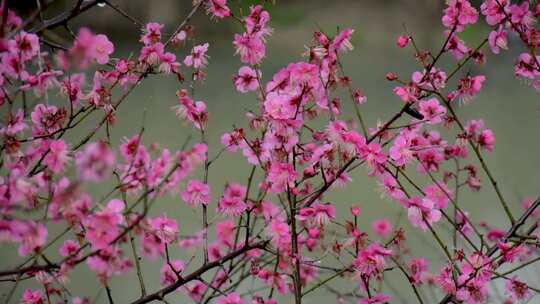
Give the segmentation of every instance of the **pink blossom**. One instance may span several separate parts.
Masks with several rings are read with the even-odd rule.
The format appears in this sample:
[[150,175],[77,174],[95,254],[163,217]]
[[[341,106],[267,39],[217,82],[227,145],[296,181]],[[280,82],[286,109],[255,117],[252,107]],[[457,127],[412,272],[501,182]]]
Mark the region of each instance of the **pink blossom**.
[[181,118],[191,122],[196,129],[204,129],[205,126],[208,120],[208,113],[206,109],[206,104],[202,101],[193,101],[188,95],[187,97],[187,92],[179,92],[179,104],[176,108],[176,115]]
[[229,220],[225,220],[216,224],[216,237],[218,241],[225,245],[229,247],[233,247],[233,240],[235,235],[236,227],[235,223],[233,221]]
[[481,148],[485,149],[490,152],[492,152],[494,147],[495,141],[495,137],[491,129],[484,129],[478,136],[477,140],[478,144]]
[[505,12],[508,8],[508,0],[485,0],[481,5],[481,10],[482,14],[486,16],[486,22],[490,25],[495,25],[500,23],[505,17]]
[[269,190],[274,193],[281,193],[288,190],[295,188],[295,181],[298,175],[295,171],[292,165],[288,163],[281,163],[275,162],[272,163],[266,179],[266,181],[270,187]]
[[123,257],[123,251],[117,247],[110,246],[97,251],[97,254],[91,256],[87,259],[87,263],[90,269],[96,272],[99,280],[102,284],[106,284],[109,279],[114,275],[118,275],[122,274],[131,269],[133,265],[129,258]]
[[446,0],[447,7],[444,11],[444,15],[442,19],[442,22],[444,26],[450,29],[454,27],[457,32],[461,32],[466,24],[473,24],[477,22],[478,14],[477,10],[473,7],[468,0]]
[[19,243],[18,251],[20,256],[25,256],[38,250],[45,244],[47,238],[48,232],[47,228],[43,224],[35,222],[27,221],[12,221],[9,229],[10,229],[12,235],[12,239]]
[[431,200],[435,204],[438,209],[445,209],[447,206],[449,201],[449,197],[452,197],[452,192],[448,188],[446,184],[440,182],[437,184],[432,184],[425,186],[423,190],[425,194],[427,199]]
[[45,304],[46,300],[44,299],[40,290],[33,290],[29,288],[27,288],[24,292],[21,301],[22,304]]
[[208,205],[210,201],[210,188],[208,185],[197,180],[190,180],[187,184],[185,191],[180,194],[182,198],[188,205],[192,207],[196,207],[202,204],[204,205]]
[[308,226],[325,227],[329,222],[335,218],[335,207],[330,203],[326,203],[324,204],[317,202],[310,207],[303,208],[299,210],[298,215],[296,216],[299,221],[304,221],[310,225]]
[[85,68],[92,60],[96,60],[100,64],[106,64],[109,60],[109,56],[114,52],[114,46],[104,34],[94,35],[88,28],[81,28],[78,33],[76,40],[73,46],[69,51],[70,55],[74,58],[81,68]]
[[52,133],[56,132],[62,128],[67,114],[64,108],[60,108],[60,109],[55,106],[49,106],[42,104],[37,104],[31,114],[31,119],[33,123],[32,130],[32,134],[36,136],[52,134]]
[[525,1],[520,4],[513,4],[508,7],[510,17],[512,22],[517,25],[521,25],[527,28],[533,25],[535,21],[532,13],[529,9],[529,1]]
[[418,227],[424,231],[428,230],[428,225],[438,222],[441,218],[441,212],[435,207],[433,202],[427,198],[422,199],[418,197],[413,197],[407,201],[403,201],[405,205],[408,210],[408,217],[410,221],[413,226]]
[[290,234],[289,225],[281,219],[276,218],[271,221],[268,227],[268,234],[270,235],[275,246],[279,248],[283,248],[289,246],[291,239]]
[[532,296],[526,283],[521,282],[518,278],[517,276],[513,276],[510,280],[508,280],[505,286],[505,290],[513,300],[520,301],[525,301],[529,300],[531,296]]
[[210,13],[215,17],[221,19],[231,16],[231,14],[230,9],[226,6],[227,0],[208,0],[206,6],[207,4],[207,9],[209,13]]
[[394,177],[390,174],[385,172],[385,173],[380,176],[379,179],[379,185],[381,186],[383,194],[384,194],[393,199],[398,200],[405,198],[405,194],[404,193],[399,186],[399,185]]
[[233,43],[236,49],[236,54],[240,54],[240,58],[242,62],[247,64],[254,65],[258,64],[265,56],[266,51],[265,48],[264,43],[260,35],[254,34],[242,33],[244,34],[235,34]]
[[69,151],[67,146],[63,140],[54,140],[49,143],[49,152],[44,158],[43,162],[52,172],[56,173],[60,173],[66,163],[70,159],[69,155]]
[[240,144],[244,142],[244,133],[243,129],[236,129],[229,133],[224,133],[221,138],[221,144],[226,147],[225,148],[227,151],[232,152],[236,152],[237,150],[240,146]]
[[0,129],[0,134],[4,134],[12,136],[23,131],[27,128],[27,125],[24,120],[24,113],[22,109],[19,109],[16,113],[15,115],[10,114],[9,116],[9,120],[6,125],[5,125],[1,128]]
[[482,85],[486,79],[486,77],[482,75],[476,76],[468,76],[459,80],[458,84],[458,88],[456,92],[455,91],[455,96],[459,96],[462,100],[466,102],[470,100],[479,93],[482,88]]
[[244,66],[239,69],[238,75],[234,76],[234,83],[236,88],[239,92],[246,93],[250,91],[255,91],[258,87],[258,76],[259,72],[253,69],[248,66]]
[[383,247],[377,243],[372,243],[365,249],[361,250],[357,258],[353,262],[353,267],[362,275],[368,276],[376,275],[380,273],[384,270],[386,263],[385,258],[392,255],[392,251]]
[[428,270],[428,263],[427,259],[414,257],[409,261],[408,266],[410,270],[410,275],[413,284],[419,284],[423,282],[425,277]]
[[501,48],[502,49],[507,50],[508,48],[507,33],[503,28],[501,25],[498,30],[490,32],[488,39],[489,45],[491,49],[494,54],[499,54]]
[[412,103],[416,101],[420,94],[420,91],[417,85],[413,83],[411,83],[407,85],[402,87],[398,87],[394,88],[393,92],[400,97],[403,102],[408,103]]
[[60,255],[64,257],[68,257],[73,255],[77,253],[79,251],[80,247],[79,243],[75,241],[71,240],[66,240],[62,245],[59,250]]
[[[451,36],[448,40],[447,47],[446,45],[446,50],[450,52],[454,57],[456,60],[460,60],[471,50],[465,45],[464,41],[459,38],[457,34],[453,33]],[[446,36],[450,35],[450,31],[445,32]]]
[[186,286],[185,285],[185,290],[187,294],[192,300],[196,302],[200,302],[202,298],[206,293],[208,289],[207,285],[199,281],[193,283]]
[[150,219],[149,222],[150,228],[153,235],[160,239],[161,243],[170,244],[176,241],[178,234],[178,229],[177,224],[175,219],[169,218],[165,215],[163,215]]
[[405,48],[408,44],[410,40],[410,37],[408,36],[404,36],[402,35],[398,37],[396,43],[399,48]]
[[226,186],[223,196],[220,199],[218,205],[218,211],[228,216],[239,216],[247,209],[247,205],[244,201],[247,191],[246,187],[240,184],[236,183],[231,183]]
[[216,303],[219,304],[243,304],[245,303],[241,298],[236,292],[232,292],[226,296],[223,296],[218,298]]
[[528,53],[523,53],[519,55],[517,63],[516,63],[514,71],[516,76],[525,78],[530,79],[534,79],[540,75],[540,68],[536,62],[540,62],[540,56],[536,56],[536,59]]
[[429,73],[425,70],[421,71],[423,72],[417,71],[413,72],[412,77],[413,82],[417,84],[419,87],[424,88],[430,90],[438,90],[444,88],[446,85],[446,80],[447,76],[445,72],[437,68],[433,67]]
[[37,35],[23,31],[20,31],[14,38],[14,40],[10,40],[10,51],[15,54],[19,54],[19,55],[24,61],[29,60],[33,58],[38,55],[40,51],[39,38]]
[[205,42],[205,44],[194,46],[190,53],[184,60],[184,64],[189,67],[193,66],[193,68],[197,69],[201,69],[205,67],[208,63],[206,52],[208,51],[209,44]]
[[392,226],[389,220],[385,218],[381,219],[379,219],[374,221],[372,224],[372,228],[375,234],[382,237],[388,237],[392,230]]
[[162,24],[157,23],[153,22],[149,22],[151,23],[147,23],[143,32],[143,36],[141,37],[141,41],[146,45],[151,45],[157,43],[161,41],[161,29],[165,26]]
[[275,92],[270,92],[266,97],[264,104],[264,108],[266,115],[273,119],[278,120],[283,120],[290,119],[294,118],[296,112],[296,108],[290,101],[290,97],[283,94],[279,94]]
[[100,141],[88,144],[84,149],[76,154],[75,161],[77,168],[79,178],[85,181],[91,181],[98,182],[103,180],[114,166],[115,162],[115,157],[114,152],[110,149],[106,143]]
[[179,279],[180,273],[184,270],[185,266],[182,260],[173,260],[169,262],[171,263],[166,263],[161,267],[160,272],[160,282],[162,286],[168,286],[175,283]]
[[124,203],[120,200],[114,199],[109,202],[105,208],[91,215],[84,220],[84,225],[86,229],[86,238],[91,244],[93,249],[103,249],[108,247],[112,241],[114,241],[120,232],[119,226],[123,221],[122,211],[124,208]]
[[104,34],[95,35],[92,46],[93,56],[98,63],[100,64],[104,64],[108,63],[110,54],[112,54],[114,50],[114,47],[112,43],[108,40],[107,36],[103,35]]
[[392,147],[389,150],[389,155],[394,161],[397,166],[403,166],[409,163],[413,157],[414,153],[411,148],[411,143],[407,136],[401,135],[394,140]]
[[255,5],[250,7],[250,12],[248,16],[244,19],[246,27],[246,32],[250,34],[257,34],[263,37],[272,34],[272,29],[267,26],[267,25],[270,20],[270,15],[267,11],[263,10],[263,5]]
[[352,51],[354,48],[350,41],[351,36],[354,32],[354,30],[350,28],[347,28],[342,31],[336,35],[330,46],[330,50],[337,52],[341,52]]
[[424,100],[420,101],[419,106],[419,111],[423,116],[427,123],[432,124],[438,124],[442,122],[443,117],[446,112],[446,108],[444,106],[440,105],[439,101],[435,98],[430,98],[432,99]]

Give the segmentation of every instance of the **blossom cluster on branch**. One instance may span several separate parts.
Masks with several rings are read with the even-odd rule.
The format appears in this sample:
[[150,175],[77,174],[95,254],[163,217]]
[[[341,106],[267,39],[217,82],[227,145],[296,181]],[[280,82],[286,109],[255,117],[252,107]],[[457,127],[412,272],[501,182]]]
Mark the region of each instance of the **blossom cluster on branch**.
[[[20,288],[22,304],[114,302],[117,292],[109,284],[114,276],[137,275],[140,294],[132,303],[165,302],[177,292],[197,303],[240,304],[272,304],[281,299],[299,304],[316,291],[333,294],[340,303],[376,304],[395,303],[395,296],[380,287],[392,272],[398,272],[410,290],[407,303],[524,303],[540,292],[540,281],[520,276],[521,271],[540,261],[540,199],[526,199],[518,211],[517,203],[507,200],[484,156],[495,149],[495,134],[480,117],[466,121],[458,115],[482,90],[487,76],[462,73],[468,65],[486,65],[487,52],[497,55],[510,48],[509,37],[515,37],[520,54],[515,60],[514,75],[540,91],[540,58],[535,52],[540,43],[540,31],[535,27],[540,8],[527,1],[485,0],[477,8],[467,0],[447,0],[442,16],[441,47],[437,51],[424,50],[411,32],[397,37],[396,47],[410,50],[419,67],[411,76],[389,72],[385,78],[394,84],[396,111],[375,126],[366,126],[362,106],[368,99],[347,74],[340,58],[353,50],[353,29],[347,28],[334,33],[315,31],[302,61],[293,62],[267,77],[260,69],[267,54],[266,42],[273,32],[266,0],[247,8],[227,0],[195,0],[189,14],[167,35],[163,23],[140,23],[112,1],[80,0],[70,10],[50,19],[43,19],[44,6],[23,20],[2,0],[0,52],[0,106],[2,110],[0,158],[0,240],[3,250],[16,250],[24,260],[0,271],[3,301],[8,304]],[[204,11],[216,22],[230,22],[242,29],[230,39],[239,67],[230,84],[241,94],[249,94],[256,106],[245,114],[247,119],[221,135],[221,150],[210,151],[207,136],[216,113],[209,113],[205,101],[195,99],[193,85],[205,81],[210,58],[206,55],[212,44],[197,36],[191,17]],[[185,123],[181,131],[198,139],[196,143],[185,142],[179,151],[143,144],[144,125],[138,134],[128,134],[119,144],[110,139],[110,131],[120,119],[116,110],[129,101],[129,95],[149,77],[175,77],[178,89],[169,96],[179,101],[170,113]],[[440,250],[443,261],[431,261],[407,244],[408,231],[397,221],[364,218],[360,206],[350,206],[350,214],[337,215],[335,205],[347,203],[327,200],[328,194],[358,185],[349,174],[358,167],[366,167],[386,199]],[[107,36],[83,27],[74,32],[68,27],[71,20],[100,4],[141,25],[140,48],[132,57],[117,57],[114,44]],[[471,219],[458,192],[492,190],[496,199],[488,204],[506,216],[508,223],[495,224]],[[211,187],[208,180],[213,164],[237,152],[245,158],[247,180],[229,182],[222,188]],[[200,213],[200,229],[193,235],[183,234],[182,218],[152,212],[164,196],[170,196]],[[76,268],[93,273],[107,294],[106,300],[90,298],[91,294],[75,295],[68,289]],[[483,21],[491,28],[487,37],[470,47],[459,37],[463,30]],[[42,34],[63,25],[73,36],[70,45],[63,45]],[[143,262],[160,267],[160,278],[152,278],[144,274]],[[454,68],[445,70],[439,63],[444,56],[455,60]],[[107,193],[90,193],[92,184],[109,188]],[[358,221],[372,221],[371,231],[361,231]],[[65,139],[75,130],[83,134],[75,142]],[[146,288],[150,279],[162,284],[156,291]],[[347,282],[348,290],[331,287],[339,280]],[[493,292],[498,285],[505,286],[504,296]],[[192,260],[179,260],[179,253],[192,255]],[[22,287],[32,280],[39,288]]]

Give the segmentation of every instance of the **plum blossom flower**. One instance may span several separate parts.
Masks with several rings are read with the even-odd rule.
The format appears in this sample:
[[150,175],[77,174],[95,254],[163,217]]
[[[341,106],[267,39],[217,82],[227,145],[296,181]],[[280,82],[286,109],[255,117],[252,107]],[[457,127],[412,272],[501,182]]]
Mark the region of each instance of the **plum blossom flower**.
[[73,58],[78,62],[80,67],[84,68],[93,60],[97,61],[100,64],[105,64],[109,62],[109,57],[114,51],[114,46],[105,35],[101,34],[95,35],[87,28],[81,28],[78,33],[74,45],[69,51]]
[[114,199],[109,202],[105,208],[87,217],[83,223],[86,229],[86,238],[92,246],[93,250],[103,249],[107,248],[112,241],[116,239],[120,232],[118,225],[124,222],[122,211],[124,208],[124,202],[118,199]]
[[182,198],[189,206],[194,207],[198,206],[202,204],[204,205],[208,205],[210,201],[210,187],[206,184],[200,181],[196,180],[191,180],[187,183],[186,190],[181,193]]
[[350,28],[347,28],[342,31],[336,35],[336,36],[333,40],[330,46],[330,51],[341,52],[352,51],[354,48],[350,41],[351,36],[354,32],[354,30]]
[[540,62],[540,56],[536,56],[536,59],[528,53],[523,53],[519,55],[518,60],[515,66],[514,72],[516,76],[525,78],[530,79],[534,79],[540,75],[540,69],[536,62]]
[[67,114],[66,110],[62,108],[58,108],[52,105],[37,104],[31,114],[31,119],[33,123],[32,130],[32,134],[35,136],[47,135],[56,132],[62,128]]
[[219,19],[223,19],[227,17],[231,16],[231,14],[230,10],[227,5],[227,0],[210,0],[206,2],[207,10],[210,13],[215,17]]
[[398,37],[396,43],[399,48],[405,48],[408,44],[410,40],[410,38],[411,37],[402,35]]
[[190,53],[184,60],[184,64],[189,67],[193,66],[193,68],[197,69],[201,69],[205,67],[208,63],[208,59],[207,61],[208,56],[206,54],[208,50],[209,45],[210,44],[206,43],[205,44],[194,46]]
[[508,48],[507,33],[503,28],[501,25],[498,29],[498,30],[490,32],[488,39],[489,45],[491,49],[494,54],[499,54],[501,49],[507,50]]
[[266,52],[264,42],[260,35],[254,34],[242,33],[244,34],[235,34],[233,43],[236,49],[236,54],[240,54],[240,60],[244,63],[252,65],[255,65],[261,62],[261,61],[265,56]]
[[392,227],[392,226],[389,220],[385,218],[381,219],[379,219],[374,221],[372,224],[372,228],[375,234],[381,237],[387,237],[391,233]]
[[149,221],[150,228],[155,236],[159,238],[162,243],[170,244],[177,240],[178,233],[178,229],[177,224],[175,219],[168,218],[165,214],[151,219]]
[[529,300],[531,296],[532,296],[528,287],[526,283],[519,281],[517,276],[513,276],[511,279],[506,282],[505,286],[505,290],[513,300],[520,301],[525,301]]
[[66,163],[70,159],[69,155],[69,151],[66,143],[62,140],[54,140],[49,143],[49,152],[44,158],[43,162],[52,172],[56,173],[60,173]]
[[483,83],[486,79],[486,77],[482,75],[476,76],[468,76],[459,80],[458,87],[457,91],[452,92],[455,94],[451,97],[459,97],[466,102],[470,100],[479,93],[482,87]]
[[290,102],[290,98],[288,95],[271,92],[266,97],[264,104],[264,108],[266,115],[271,118],[277,120],[283,120],[292,119],[296,112],[296,107]]
[[168,286],[175,283],[177,281],[180,274],[184,269],[185,267],[183,261],[179,260],[173,260],[169,262],[171,263],[164,263],[160,270],[160,282],[162,286]]
[[422,199],[418,197],[412,197],[412,198],[402,202],[408,210],[408,217],[410,221],[413,226],[418,227],[424,231],[428,230],[428,226],[439,221],[441,217],[441,212],[437,209],[432,201],[426,198]]
[[414,153],[411,147],[411,142],[406,135],[399,135],[394,141],[392,146],[389,150],[389,155],[394,162],[398,166],[403,166],[409,163],[413,157]]
[[419,111],[423,116],[427,123],[435,125],[441,123],[443,117],[446,112],[446,108],[440,104],[436,98],[432,98],[427,100],[422,100],[419,104]]
[[24,60],[29,60],[33,58],[38,55],[40,51],[39,38],[38,36],[32,33],[28,33],[24,31],[21,31],[15,35],[14,40],[9,40],[9,47],[11,52],[19,55]]
[[97,62],[97,63],[101,64],[105,64],[108,63],[110,54],[112,54],[114,50],[114,47],[112,43],[108,40],[107,36],[103,35],[104,34],[99,34],[94,37],[93,46],[93,56]]
[[353,267],[362,275],[368,276],[376,275],[382,272],[386,264],[385,258],[392,255],[392,251],[383,247],[377,243],[372,243],[366,248],[360,251],[358,256],[353,262]]
[[194,101],[188,96],[186,91],[181,91],[177,94],[179,97],[179,104],[176,108],[176,115],[181,118],[191,122],[196,129],[204,129],[205,126],[208,120],[208,113],[206,109],[206,104],[202,101]]
[[21,301],[22,304],[42,304],[46,303],[46,302],[40,290],[33,290],[29,288],[27,288],[24,292]]
[[145,28],[143,32],[143,36],[141,37],[141,41],[146,45],[151,45],[157,43],[161,41],[161,30],[164,26],[165,25],[154,22],[150,22],[145,25]]
[[87,259],[87,263],[90,269],[96,272],[99,280],[102,284],[106,284],[107,281],[114,275],[119,275],[124,273],[130,269],[133,265],[129,258],[125,258],[123,255],[123,251],[116,246],[108,246],[98,251],[95,255],[91,256]]
[[481,13],[486,16],[486,22],[490,25],[494,25],[498,24],[506,17],[505,12],[507,11],[509,4],[509,0],[485,0],[481,5]]
[[84,149],[76,154],[75,161],[77,168],[79,178],[85,181],[89,181],[98,182],[103,180],[107,175],[115,163],[115,157],[114,153],[105,142],[100,141],[88,144]]
[[247,205],[244,201],[247,191],[246,187],[240,184],[236,183],[231,183],[226,186],[223,196],[220,199],[218,205],[218,211],[226,215],[231,216],[239,216],[247,209]]
[[411,103],[416,102],[420,94],[420,90],[416,84],[415,83],[411,83],[404,86],[402,86],[394,88],[393,92],[400,97],[403,102],[407,103]]
[[289,226],[284,220],[279,218],[274,218],[268,226],[268,233],[271,237],[273,244],[279,248],[285,248],[290,245],[291,238],[290,233]]
[[238,91],[242,93],[246,93],[250,91],[255,91],[258,86],[258,73],[260,78],[260,72],[257,71],[248,66],[243,66],[238,70],[238,75],[234,76],[234,83]]
[[223,296],[217,299],[217,304],[246,304],[236,292],[232,292],[226,296]]
[[307,222],[309,226],[322,227],[326,226],[331,220],[335,218],[335,207],[330,203],[324,203],[316,202],[310,207],[300,209],[296,218],[301,221]]
[[477,141],[479,146],[484,149],[490,152],[492,152],[494,147],[495,142],[495,138],[494,134],[491,129],[484,129],[478,136]]
[[461,32],[466,24],[473,24],[477,22],[478,17],[478,13],[476,9],[472,6],[468,0],[446,0],[447,7],[444,11],[444,15],[442,18],[442,22],[444,26],[450,29],[454,27],[457,32]]
[[428,270],[428,262],[427,260],[423,258],[413,257],[408,263],[408,267],[410,270],[411,275],[410,275],[413,284],[419,284],[423,282],[425,278],[426,274]]
[[295,171],[292,164],[286,163],[272,162],[266,181],[270,187],[269,190],[274,193],[281,193],[289,189],[293,189],[295,186],[295,181],[298,175]]
[[45,243],[47,238],[48,232],[47,228],[43,224],[35,222],[27,221],[12,221],[10,227],[12,239],[19,243],[18,251],[20,256],[25,256],[37,250],[42,247]]

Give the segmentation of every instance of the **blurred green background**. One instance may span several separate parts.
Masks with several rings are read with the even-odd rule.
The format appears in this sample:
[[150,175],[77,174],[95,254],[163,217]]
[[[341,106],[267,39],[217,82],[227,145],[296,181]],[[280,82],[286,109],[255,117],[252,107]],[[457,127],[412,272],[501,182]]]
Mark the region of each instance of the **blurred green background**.
[[[333,34],[339,28],[351,27],[355,29],[352,42],[356,49],[342,57],[346,72],[352,79],[353,86],[363,89],[369,99],[360,109],[368,126],[372,127],[380,120],[389,119],[403,104],[392,92],[393,84],[385,80],[385,73],[393,71],[405,80],[419,68],[410,49],[400,50],[395,45],[396,37],[408,29],[422,49],[437,51],[443,42],[441,19],[444,1],[420,0],[305,1],[277,0],[277,6],[266,5],[271,14],[270,24],[275,33],[268,39],[267,56],[262,65],[263,78],[265,82],[279,69],[291,62],[302,60],[301,54],[310,43],[313,31],[320,29]],[[513,76],[513,62],[522,49],[513,36],[510,40],[511,50],[495,57],[486,48],[487,66],[466,66],[461,73],[486,74],[487,80],[481,94],[468,105],[457,109],[462,119],[483,118],[487,127],[493,129],[497,140],[495,152],[486,156],[487,162],[499,183],[515,214],[521,213],[521,202],[524,197],[539,195],[540,168],[538,164],[540,108],[538,96],[531,87]],[[236,93],[231,78],[242,64],[233,54],[232,36],[242,30],[236,23],[229,21],[213,21],[200,11],[192,20],[195,30],[194,43],[209,42],[210,65],[206,69],[208,76],[205,82],[195,86],[195,98],[207,102],[209,115],[208,136],[211,157],[220,149],[219,139],[222,133],[245,124],[244,114],[248,108],[257,112],[259,106],[254,95]],[[156,76],[146,80],[119,109],[117,126],[111,132],[114,143],[119,143],[122,137],[135,135],[141,127],[144,111],[146,115],[144,143],[156,143],[177,150],[191,133],[196,141],[198,135],[176,118],[171,108],[178,103],[174,92],[181,87],[175,79]],[[384,217],[395,220],[401,207],[380,197],[374,180],[366,176],[367,170],[360,168],[352,173],[353,183],[327,196],[326,200],[334,202],[341,220],[346,219],[351,203],[361,206],[360,227],[369,232],[372,220]],[[116,45],[114,56],[138,55],[140,28],[107,7],[91,9],[71,24],[75,30],[82,25],[89,27],[95,32],[107,34]],[[155,21],[166,24],[164,33],[171,33],[191,8],[190,0],[112,1],[141,22]],[[495,195],[485,177],[480,175],[486,186],[477,194],[462,190],[459,203],[469,212],[473,220],[487,220],[490,225],[505,229],[507,222]],[[227,181],[245,182],[250,168],[240,154],[225,154],[211,168],[209,181],[216,196]],[[182,236],[191,234],[200,229],[200,212],[187,208],[179,197],[164,197],[152,210],[152,216],[164,213],[177,219]],[[428,257],[432,263],[431,270],[436,272],[442,256],[431,236],[410,227],[405,219],[400,222],[406,229],[412,255]],[[77,268],[68,286],[74,295],[96,296],[100,289],[93,273],[83,266]],[[126,303],[139,296],[137,278],[133,270],[127,275],[115,278],[111,287],[117,303]],[[413,295],[399,272],[391,272],[389,285],[383,285],[383,291],[394,295],[394,303],[411,303]],[[489,32],[483,21],[460,35],[470,47],[476,47]],[[160,261],[143,263],[147,289],[151,291],[159,288]],[[12,246],[2,245],[0,269],[6,269],[20,260]],[[335,303],[335,296],[321,289],[307,297],[306,303]],[[33,0],[10,2],[21,14],[28,14],[34,7]],[[53,1],[48,17],[72,6],[72,1]],[[81,130],[70,133],[68,137],[74,139],[83,134],[100,118],[102,114],[93,116]],[[538,275],[540,268],[533,266],[523,276],[539,284]],[[422,287],[422,294],[429,304],[441,297]],[[60,28],[54,37],[68,45],[69,35]],[[498,290],[489,303],[501,303],[502,281],[498,281]],[[169,297],[171,303],[190,303],[181,293]],[[110,187],[87,188],[97,199]],[[348,278],[331,285],[339,289],[353,286]],[[188,259],[191,254],[176,249],[172,254],[176,258]],[[450,70],[455,64],[453,58],[444,58],[441,65]],[[445,234],[449,228],[442,220],[436,227]],[[344,93],[345,113],[353,113]],[[0,283],[0,293],[6,293],[10,284]],[[238,1],[244,8],[259,1]],[[184,49],[176,53],[181,60],[186,53]],[[104,292],[96,302],[107,302]],[[217,217],[212,206],[210,217],[213,221]],[[19,287],[17,295],[24,289]],[[200,178],[200,171],[194,175]]]

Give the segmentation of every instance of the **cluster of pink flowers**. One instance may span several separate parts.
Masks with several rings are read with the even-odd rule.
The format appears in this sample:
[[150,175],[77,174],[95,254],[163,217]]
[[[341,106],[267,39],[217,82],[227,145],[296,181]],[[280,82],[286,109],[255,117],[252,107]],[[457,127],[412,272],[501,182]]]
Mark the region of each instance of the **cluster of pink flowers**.
[[[128,58],[113,58],[114,46],[106,36],[81,27],[70,46],[57,48],[36,30],[32,30],[10,9],[5,8],[0,39],[0,106],[7,113],[0,126],[0,172],[0,242],[13,243],[26,262],[0,273],[3,283],[33,280],[38,289],[28,288],[21,293],[21,303],[35,304],[70,300],[74,303],[90,303],[89,298],[75,297],[65,287],[81,264],[94,273],[112,303],[114,276],[137,274],[142,296],[135,302],[148,303],[179,291],[195,302],[277,304],[274,293],[294,297],[296,304],[324,285],[341,301],[369,304],[387,304],[395,299],[379,286],[395,271],[400,271],[420,304],[429,301],[421,290],[435,287],[441,303],[487,304],[497,279],[505,280],[505,304],[531,300],[535,284],[519,271],[539,260],[540,200],[524,200],[518,217],[490,170],[485,155],[495,149],[495,134],[481,119],[462,120],[458,114],[475,98],[480,99],[488,77],[461,72],[464,66],[486,64],[485,45],[496,56],[519,40],[526,50],[519,53],[513,73],[540,90],[540,56],[536,55],[540,31],[534,27],[540,8],[527,1],[485,0],[478,8],[467,0],[447,0],[442,19],[444,42],[438,54],[419,49],[413,34],[399,35],[395,45],[401,49],[413,48],[419,67],[404,78],[390,71],[385,78],[394,84],[395,102],[402,109],[373,127],[365,126],[363,106],[368,99],[361,89],[353,87],[340,58],[353,50],[353,29],[345,28],[333,34],[316,30],[302,60],[290,63],[264,79],[260,68],[267,53],[266,40],[272,33],[266,4],[253,5],[246,11],[225,0],[197,0],[182,25],[169,35],[162,23],[148,22],[141,30],[139,53]],[[258,103],[246,113],[246,123],[221,134],[221,147],[216,154],[207,132],[214,127],[205,102],[194,99],[196,86],[206,78],[209,43],[202,41],[185,48],[192,35],[191,18],[201,7],[218,22],[239,22],[243,32],[232,36],[232,48],[241,64],[230,88],[242,93],[251,93]],[[188,142],[178,151],[145,142],[143,130],[116,143],[109,134],[119,118],[116,111],[145,78],[172,76],[176,76],[178,105],[171,111],[191,127],[184,130],[201,139],[192,145]],[[406,216],[405,223],[385,217],[373,221],[355,205],[346,216],[336,211],[349,202],[337,202],[330,193],[358,185],[351,171],[363,165],[384,196]],[[497,196],[488,208],[500,208],[510,225],[471,219],[460,192],[481,190],[487,184]],[[213,185],[213,163],[237,151],[251,168],[247,181]],[[440,249],[443,262],[424,257],[407,240],[411,230],[431,238]],[[480,22],[483,15],[490,30],[477,48],[468,47],[460,37],[466,29]],[[187,203],[190,214],[182,219],[154,211],[164,195],[172,196],[177,208]],[[145,269],[140,263],[159,263],[160,290],[145,291]],[[352,287],[350,293],[332,289],[329,282],[345,277]],[[246,295],[238,292],[247,280],[269,293],[254,291]],[[455,59],[456,69],[444,69],[438,60],[448,55]],[[185,222],[190,215],[201,217],[201,226],[192,231]],[[102,115],[88,131],[83,128],[89,114]],[[103,194],[94,193],[95,184],[113,188]],[[85,131],[80,139],[70,142],[75,128]],[[66,16],[65,25],[79,13],[79,7]],[[78,4],[90,9],[94,2],[83,1]],[[371,232],[361,230],[365,223],[371,223]],[[49,258],[54,250],[59,259]]]

